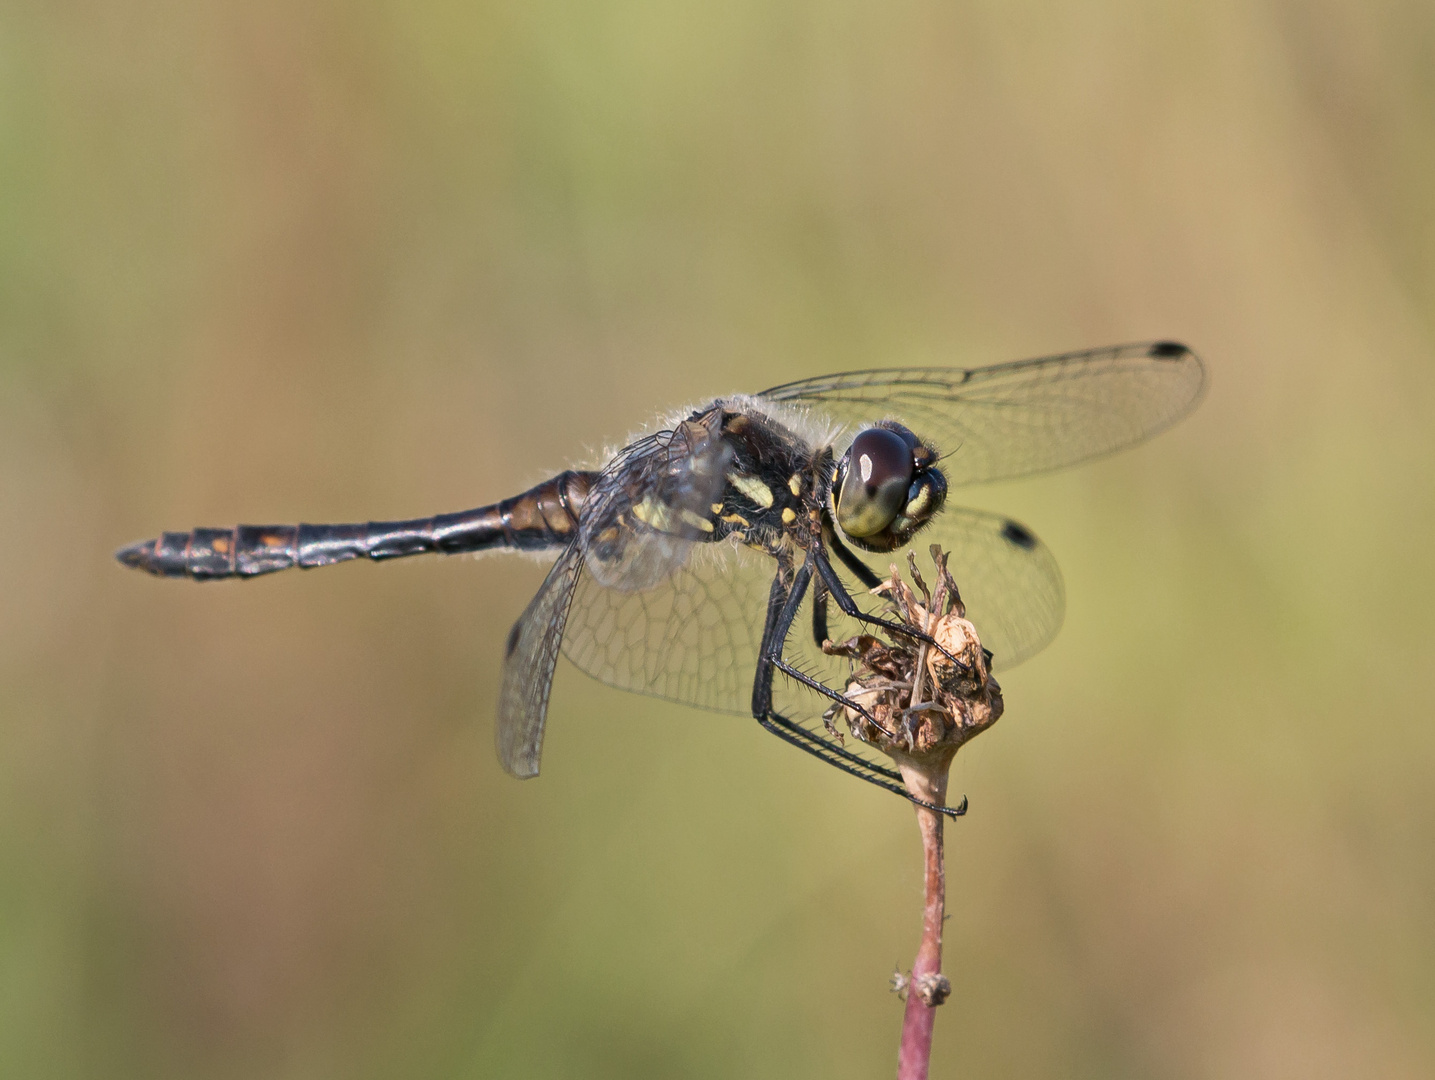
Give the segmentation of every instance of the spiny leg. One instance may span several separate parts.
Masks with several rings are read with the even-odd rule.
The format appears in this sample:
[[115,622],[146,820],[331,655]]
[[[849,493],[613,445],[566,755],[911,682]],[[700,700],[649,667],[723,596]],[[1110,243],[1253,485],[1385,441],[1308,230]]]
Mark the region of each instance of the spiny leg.
[[779,569],[770,592],[763,637],[763,651],[759,658],[753,694],[753,714],[765,729],[849,774],[858,777],[930,809],[951,816],[958,816],[966,811],[966,799],[957,807],[939,807],[912,796],[902,784],[900,773],[874,764],[772,711],[772,680],[777,663],[784,663],[781,653],[802,600],[812,579],[813,560],[810,554],[792,578],[791,587],[784,585],[791,564],[779,556]]
[[773,660],[773,667],[795,681],[836,702],[859,713],[866,719],[890,738],[895,738],[896,734],[882,725],[870,711],[854,699],[834,690],[819,680],[803,672],[783,659],[779,658]]
[[813,641],[820,651],[829,638],[827,590],[825,585],[819,577],[813,583],[812,601],[813,601],[812,617]]
[[810,557],[817,562],[817,571],[840,610],[849,617],[866,625],[880,627],[886,630],[926,644],[940,652],[964,674],[970,667],[925,632],[903,624],[864,612],[846,589],[824,553],[815,547]]
[[842,542],[835,527],[829,521],[824,533],[827,544],[845,566],[868,589],[875,588],[883,580],[864,562]]
[[900,774],[880,767],[850,753],[776,712],[770,712],[767,718],[761,721],[763,728],[845,772],[907,797],[908,793],[902,787]]
[[770,711],[772,702],[773,660],[781,657],[783,645],[812,576],[813,567],[810,559],[804,561],[802,567],[793,574],[790,556],[784,553],[777,553],[778,571],[770,590],[763,635],[755,675],[752,702],[752,715],[759,720]]
[[845,772],[898,795],[917,805],[950,817],[958,817],[966,814],[968,803],[965,795],[957,806],[939,806],[914,796],[903,786],[900,774],[874,765],[845,751],[777,713],[770,712],[766,718],[760,718],[760,722],[765,729],[782,739]]
[[[778,555],[779,569],[770,592],[761,653],[759,657],[753,695],[753,716],[771,731],[767,718],[772,715],[772,689],[773,675],[779,664],[787,666],[782,655],[784,646],[807,589],[812,580],[813,564],[810,556],[791,578],[791,587],[783,584],[791,568],[788,556]],[[801,728],[797,728],[802,738],[823,746],[827,753],[838,760],[830,762],[855,775],[863,775],[857,768],[877,773],[900,782],[900,774],[873,764],[843,748]]]

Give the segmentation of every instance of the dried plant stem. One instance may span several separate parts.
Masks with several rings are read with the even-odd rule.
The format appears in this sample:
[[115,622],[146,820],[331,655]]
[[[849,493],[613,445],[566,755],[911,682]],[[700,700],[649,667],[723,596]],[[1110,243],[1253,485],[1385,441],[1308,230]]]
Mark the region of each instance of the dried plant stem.
[[[945,889],[943,816],[918,805],[916,811],[922,838],[925,865],[924,884],[925,899],[921,942],[913,966],[906,1000],[899,1054],[897,1080],[926,1080],[928,1074],[936,1008],[945,998],[950,985],[941,974],[942,936],[945,914]],[[932,769],[929,763],[898,762],[909,790],[925,800],[941,806],[945,800],[949,759],[940,768]]]
[[907,792],[914,800],[924,851],[924,904],[922,941],[909,977],[894,972],[892,988],[906,995],[897,1080],[927,1080],[936,1009],[950,995],[950,983],[940,970],[945,904],[943,829],[945,817],[934,808],[945,807],[949,768],[959,747],[995,722],[1005,710],[1000,687],[990,675],[988,654],[982,646],[939,546],[930,548],[937,576],[930,591],[912,555],[908,559],[909,572],[921,599],[893,565],[891,578],[872,590],[887,599],[889,610],[910,632],[888,641],[866,634],[823,645],[826,654],[848,658],[853,665],[846,689],[849,698],[863,703],[829,711],[823,719],[844,718],[852,736],[889,756],[900,771]]
[[[922,839],[924,858],[924,905],[922,937],[912,971],[905,1008],[899,1053],[898,1080],[927,1080],[937,1004],[944,1002],[949,985],[941,975],[942,934],[945,918],[944,816],[914,803]],[[939,806],[945,804],[948,770],[956,748],[922,760],[895,758],[908,790],[926,802]],[[927,596],[928,616],[922,629],[930,635],[936,631],[938,619],[947,611],[948,583],[944,560],[937,558],[938,577],[934,596]],[[922,641],[917,651],[909,708],[915,708],[922,703],[929,643]],[[927,589],[912,555],[908,559],[913,579],[925,596]]]

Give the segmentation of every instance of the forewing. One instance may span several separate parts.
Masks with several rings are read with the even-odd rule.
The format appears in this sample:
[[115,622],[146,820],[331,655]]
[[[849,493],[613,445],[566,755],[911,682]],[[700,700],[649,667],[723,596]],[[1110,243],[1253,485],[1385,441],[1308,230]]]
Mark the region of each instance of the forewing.
[[504,769],[515,777],[528,778],[538,774],[550,690],[573,594],[583,563],[582,551],[576,541],[564,550],[510,634],[503,669],[495,736],[498,757]]
[[669,573],[685,563],[691,544],[713,533],[711,506],[725,487],[725,469],[733,453],[721,435],[721,410],[714,409],[634,442],[617,454],[601,473],[588,494],[579,522],[579,539],[585,553],[588,574],[602,586],[636,593],[660,585]]
[[852,428],[887,418],[899,419],[944,455],[941,467],[950,485],[959,485],[1021,476],[1074,464],[1138,443],[1176,422],[1196,405],[1205,383],[1201,359],[1181,344],[1161,342],[1112,347],[979,368],[901,368],[860,371],[790,383],[762,392],[760,398],[809,406]]

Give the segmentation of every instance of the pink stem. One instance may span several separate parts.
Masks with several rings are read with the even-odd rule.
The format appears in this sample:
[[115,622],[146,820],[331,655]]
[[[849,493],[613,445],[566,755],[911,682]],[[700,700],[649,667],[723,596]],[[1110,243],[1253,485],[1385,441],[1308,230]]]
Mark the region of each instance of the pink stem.
[[[916,810],[922,835],[925,866],[925,899],[922,938],[912,971],[905,1008],[899,1055],[897,1080],[927,1080],[936,1008],[926,1003],[917,989],[921,976],[940,974],[945,891],[943,825],[943,816],[919,806]],[[944,801],[946,782],[945,764],[935,775],[913,776],[917,771],[903,768],[908,787],[922,797],[939,805]]]

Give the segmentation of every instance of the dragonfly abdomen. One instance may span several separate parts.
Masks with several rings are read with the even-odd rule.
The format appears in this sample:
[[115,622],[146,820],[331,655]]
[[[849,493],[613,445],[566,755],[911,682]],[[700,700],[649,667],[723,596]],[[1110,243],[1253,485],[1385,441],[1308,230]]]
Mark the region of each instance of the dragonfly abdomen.
[[242,525],[229,528],[197,528],[189,532],[168,532],[121,549],[115,556],[125,565],[161,576],[207,580],[230,577],[250,577],[293,567],[311,568],[362,557],[378,560],[424,553],[461,553],[493,549],[536,550],[566,546],[576,531],[583,502],[597,474],[569,470],[520,494],[497,503],[467,511],[414,520],[340,524]]

